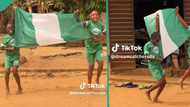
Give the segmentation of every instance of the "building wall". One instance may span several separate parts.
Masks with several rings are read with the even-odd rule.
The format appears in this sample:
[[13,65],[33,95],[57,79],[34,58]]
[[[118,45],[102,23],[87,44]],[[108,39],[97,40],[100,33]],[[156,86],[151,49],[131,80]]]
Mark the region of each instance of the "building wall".
[[[109,0],[109,27],[110,47],[114,46],[115,44],[116,43],[128,45],[135,44],[134,27],[133,10],[133,0]],[[111,70],[112,72],[116,71],[120,70],[118,71],[134,68],[136,68],[136,65],[135,60],[113,59],[115,60],[111,59],[110,63],[111,65]],[[123,55],[128,53],[119,51],[121,52],[117,52],[117,54]],[[111,50],[110,52],[110,55],[114,54]]]
[[190,26],[190,0],[184,0],[184,16],[186,22],[187,20],[187,22]]

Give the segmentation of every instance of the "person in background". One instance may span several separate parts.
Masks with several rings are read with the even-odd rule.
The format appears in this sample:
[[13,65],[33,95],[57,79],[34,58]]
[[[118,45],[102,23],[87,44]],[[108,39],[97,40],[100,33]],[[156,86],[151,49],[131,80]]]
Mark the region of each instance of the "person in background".
[[[190,27],[184,20],[180,15],[179,12],[179,7],[176,7],[176,15],[178,18],[180,22],[184,27],[185,28],[189,30],[190,30]],[[186,78],[190,75],[190,65],[185,72],[180,79],[179,82],[181,89],[183,89],[183,83]],[[190,40],[189,38],[188,43],[187,51],[188,55],[188,63],[190,64]]]

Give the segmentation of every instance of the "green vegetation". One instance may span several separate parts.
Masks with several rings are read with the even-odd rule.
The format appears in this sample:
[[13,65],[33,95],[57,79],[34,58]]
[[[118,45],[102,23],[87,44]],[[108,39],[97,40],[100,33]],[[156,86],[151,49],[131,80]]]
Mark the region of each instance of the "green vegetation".
[[[80,15],[81,20],[86,20],[90,17],[88,17],[89,13],[93,10],[97,10],[100,14],[104,11],[105,11],[105,4],[106,0],[15,0],[15,4],[13,5],[17,5],[19,7],[23,8],[25,10],[29,11],[35,8],[36,9],[38,13],[42,13],[55,12],[73,13],[75,10],[79,9]],[[7,8],[3,13],[0,13],[2,17],[0,18],[1,20],[0,24],[1,24],[0,28],[0,32],[3,32],[5,30],[5,26],[8,22],[8,21],[13,14],[11,8]]]

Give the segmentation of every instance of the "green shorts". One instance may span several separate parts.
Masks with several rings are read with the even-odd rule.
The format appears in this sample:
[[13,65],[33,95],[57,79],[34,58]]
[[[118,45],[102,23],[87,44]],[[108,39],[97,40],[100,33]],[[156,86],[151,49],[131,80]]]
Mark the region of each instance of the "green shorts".
[[20,61],[19,58],[15,58],[5,57],[4,61],[4,65],[6,69],[11,69],[9,68],[15,67],[20,65]]
[[99,61],[103,61],[104,59],[103,49],[99,49],[94,52],[93,53],[88,51],[88,50],[87,48],[86,52],[87,50],[86,55],[88,63],[89,64],[94,64],[96,60]]
[[162,79],[165,75],[163,68],[162,69],[161,65],[157,66],[156,64],[156,66],[152,65],[148,67],[150,68],[149,69],[154,79],[158,81]]

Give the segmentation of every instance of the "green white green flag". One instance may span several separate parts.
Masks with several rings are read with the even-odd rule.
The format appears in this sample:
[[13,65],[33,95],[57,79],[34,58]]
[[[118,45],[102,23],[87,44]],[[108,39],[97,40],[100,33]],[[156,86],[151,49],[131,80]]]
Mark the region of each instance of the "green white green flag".
[[146,27],[149,35],[150,37],[152,33],[156,31],[156,14],[159,14],[159,24],[160,28],[161,42],[162,52],[163,58],[165,58],[172,53],[182,45],[185,41],[189,39],[190,35],[190,30],[187,29],[183,27],[183,26],[180,22],[177,16],[176,15],[176,10],[174,9],[162,9],[164,10],[160,10],[144,18]]
[[68,42],[83,40],[87,39],[90,37],[89,33],[85,30],[77,18],[74,14],[54,13],[41,14],[37,13],[28,13],[21,9],[22,8],[18,8],[16,9],[15,22],[15,35],[16,47],[28,47],[43,46],[56,44]]

